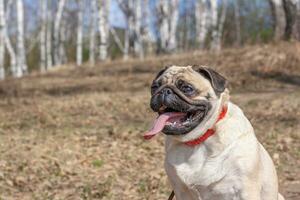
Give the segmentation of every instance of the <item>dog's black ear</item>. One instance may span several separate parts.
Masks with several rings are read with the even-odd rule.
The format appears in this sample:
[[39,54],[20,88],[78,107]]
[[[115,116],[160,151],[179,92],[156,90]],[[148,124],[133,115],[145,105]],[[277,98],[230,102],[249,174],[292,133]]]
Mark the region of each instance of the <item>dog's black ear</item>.
[[221,75],[217,72],[212,69],[207,67],[193,66],[192,68],[206,78],[210,81],[212,86],[214,90],[217,95],[221,94],[225,89],[227,85],[227,81],[226,78]]
[[154,80],[155,80],[161,76],[170,66],[166,66],[165,68],[160,71],[159,71]]

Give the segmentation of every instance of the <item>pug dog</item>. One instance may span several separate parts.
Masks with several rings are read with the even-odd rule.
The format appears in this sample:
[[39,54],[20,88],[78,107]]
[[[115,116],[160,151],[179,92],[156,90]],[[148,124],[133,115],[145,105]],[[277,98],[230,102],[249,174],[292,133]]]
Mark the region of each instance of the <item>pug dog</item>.
[[151,100],[150,105],[153,111],[159,114],[153,125],[152,129],[144,134],[145,139],[149,139],[162,131],[165,135],[165,168],[167,175],[175,194],[176,200],[281,200],[285,199],[278,193],[278,183],[276,171],[272,160],[267,152],[257,139],[252,126],[240,108],[229,100],[229,93],[226,79],[221,75],[209,67],[201,66],[170,66],[158,73],[151,86]]

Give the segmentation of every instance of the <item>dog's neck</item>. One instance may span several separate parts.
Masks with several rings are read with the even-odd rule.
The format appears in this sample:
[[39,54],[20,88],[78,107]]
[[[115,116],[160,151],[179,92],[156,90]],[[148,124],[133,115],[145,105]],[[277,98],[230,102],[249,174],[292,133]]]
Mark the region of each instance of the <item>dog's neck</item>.
[[201,123],[193,130],[187,134],[178,136],[167,136],[171,139],[176,141],[180,143],[183,143],[195,140],[205,134],[208,130],[213,128],[216,124],[216,122],[218,119],[219,115],[222,111],[223,107],[227,107],[227,106],[229,102],[229,91],[226,89],[220,96],[220,98],[213,101],[211,101],[212,105],[212,109],[210,111]]
[[221,112],[220,112],[216,121],[214,125],[212,126],[214,127],[209,128],[204,134],[195,139],[185,142],[183,143],[186,144],[188,146],[193,146],[200,145],[202,143],[211,136],[215,133],[215,127],[216,123],[217,123],[224,118],[227,112],[228,108],[227,104],[223,106]]

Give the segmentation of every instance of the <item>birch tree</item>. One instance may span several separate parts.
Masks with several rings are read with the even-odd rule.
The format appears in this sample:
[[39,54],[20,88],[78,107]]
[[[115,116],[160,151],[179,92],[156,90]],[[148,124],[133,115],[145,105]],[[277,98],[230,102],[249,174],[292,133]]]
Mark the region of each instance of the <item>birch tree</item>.
[[109,32],[109,26],[108,17],[110,6],[110,0],[98,0],[99,11],[98,25],[99,27],[100,37],[99,56],[100,60],[104,60],[107,59],[108,44]]
[[179,15],[179,11],[178,7],[179,5],[179,1],[177,0],[171,0],[171,4],[170,8],[171,12],[169,21],[170,25],[169,35],[168,50],[169,51],[171,51],[176,50],[177,46],[176,34],[177,32],[177,26]]
[[24,9],[23,0],[16,0],[17,16],[17,58],[18,68],[19,68],[23,71],[21,72],[23,73],[18,75],[21,76],[25,73],[28,73],[28,68],[26,62],[26,57],[24,43]]
[[159,12],[158,17],[159,30],[160,36],[159,35],[160,43],[160,49],[164,51],[166,51],[168,45],[169,31],[169,19],[168,21],[169,15],[169,2],[165,0],[161,0],[159,1],[158,14]]
[[89,53],[89,62],[91,66],[94,66],[95,64],[95,50],[96,44],[95,46],[96,40],[96,30],[97,12],[97,4],[96,0],[91,0],[90,9],[91,9],[90,24],[90,32]]
[[0,78],[1,80],[5,78],[5,65],[4,67],[5,61],[5,29],[4,30],[5,24],[4,6],[4,0],[0,0]]
[[286,25],[285,30],[284,39],[288,40],[292,38],[293,31],[295,30],[294,28],[297,21],[297,5],[299,0],[283,0],[284,4],[284,7],[286,19]]
[[196,32],[197,40],[199,43],[200,49],[204,49],[205,44],[205,40],[207,36],[209,25],[208,14],[209,16],[209,10],[207,2],[207,0],[197,0],[196,3],[195,7],[196,27]]
[[83,0],[78,0],[78,16],[77,33],[77,43],[76,58],[76,62],[77,66],[83,65],[82,64],[82,49],[83,31]]
[[235,20],[236,36],[236,44],[237,46],[241,46],[241,32],[240,17],[240,11],[239,0],[234,0],[234,14]]
[[212,24],[212,33],[211,50],[216,51],[220,51],[221,49],[221,42],[225,20],[226,19],[227,7],[227,0],[223,0],[222,5],[222,9],[220,17],[218,21],[218,4],[217,0],[211,0]]
[[133,38],[134,28],[134,11],[132,10],[133,6],[133,0],[121,1],[123,0],[118,0],[118,3],[125,16],[127,24],[125,31],[124,36],[124,44],[123,59],[126,60],[127,60],[129,56],[130,42],[131,38]]
[[142,0],[136,0],[135,3],[135,21],[134,25],[135,35],[135,41],[134,45],[135,53],[138,54],[140,59],[144,59],[144,53],[142,37],[141,28],[142,30]]
[[161,0],[159,1],[158,12],[158,19],[160,38],[160,46],[161,50],[169,52],[175,50],[176,50],[177,44],[176,36],[178,19],[179,15],[178,5],[179,1],[178,0],[164,1],[166,0]]
[[120,50],[124,53],[124,47],[121,40],[113,27],[110,27],[110,33],[111,33],[113,38],[117,45]]
[[294,35],[296,30],[298,29],[294,27],[299,27],[299,17],[300,13],[299,8],[299,0],[269,0],[274,20],[275,32],[274,40],[279,40],[283,39],[288,40]]
[[66,40],[67,39],[66,34],[67,31],[66,24],[67,23],[66,20],[62,20],[61,22],[60,29],[59,46],[59,55],[61,63],[67,63],[68,59],[67,58],[65,46]]
[[283,0],[269,0],[271,7],[271,11],[272,9],[273,16],[275,23],[275,33],[274,38],[275,40],[279,40],[283,39],[285,31],[286,25],[286,17],[284,8],[284,4]]
[[292,33],[293,37],[294,38],[300,41],[300,0],[297,0],[296,3],[296,11],[295,22],[294,24]]
[[52,1],[45,0],[47,3],[47,21],[46,38],[46,54],[47,70],[52,68],[53,66],[52,49]]
[[40,0],[40,8],[41,26],[40,43],[40,70],[41,72],[45,72],[46,70],[46,39],[47,21],[47,0]]
[[211,8],[211,21],[212,33],[212,37],[211,46],[210,48],[214,50],[217,48],[218,48],[218,9],[217,0],[210,0]]
[[144,0],[143,3],[144,3],[143,7],[144,7],[143,17],[141,18],[146,19],[145,22],[145,23],[142,29],[142,39],[146,47],[148,53],[152,53],[153,51],[153,47],[152,43],[155,42],[155,38],[152,35],[150,30],[151,18],[151,12],[149,4],[149,0]]
[[22,69],[21,71],[17,66],[17,61],[16,54],[11,42],[10,38],[8,34],[7,27],[7,23],[5,22],[9,21],[9,18],[11,9],[13,2],[13,0],[8,0],[10,1],[7,1],[6,9],[4,11],[5,18],[4,23],[4,38],[5,46],[8,52],[10,60],[10,70],[13,77],[18,77],[20,76],[18,74],[22,73]]
[[60,49],[60,33],[61,21],[66,0],[59,0],[56,14],[54,22],[54,63],[55,65],[59,65],[62,64],[62,57],[61,52],[62,53]]

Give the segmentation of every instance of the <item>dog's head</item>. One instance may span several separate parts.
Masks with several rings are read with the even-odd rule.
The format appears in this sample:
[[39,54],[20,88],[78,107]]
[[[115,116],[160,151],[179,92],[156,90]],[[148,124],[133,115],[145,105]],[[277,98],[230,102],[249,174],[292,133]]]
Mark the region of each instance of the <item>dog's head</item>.
[[152,95],[150,103],[151,109],[159,114],[151,133],[148,135],[155,134],[161,131],[168,135],[177,135],[178,137],[188,135],[205,122],[209,121],[212,116],[219,110],[223,97],[226,92],[226,79],[221,75],[212,69],[207,67],[189,66],[185,67],[177,66],[166,67],[166,68],[158,73],[151,86],[151,93]]

